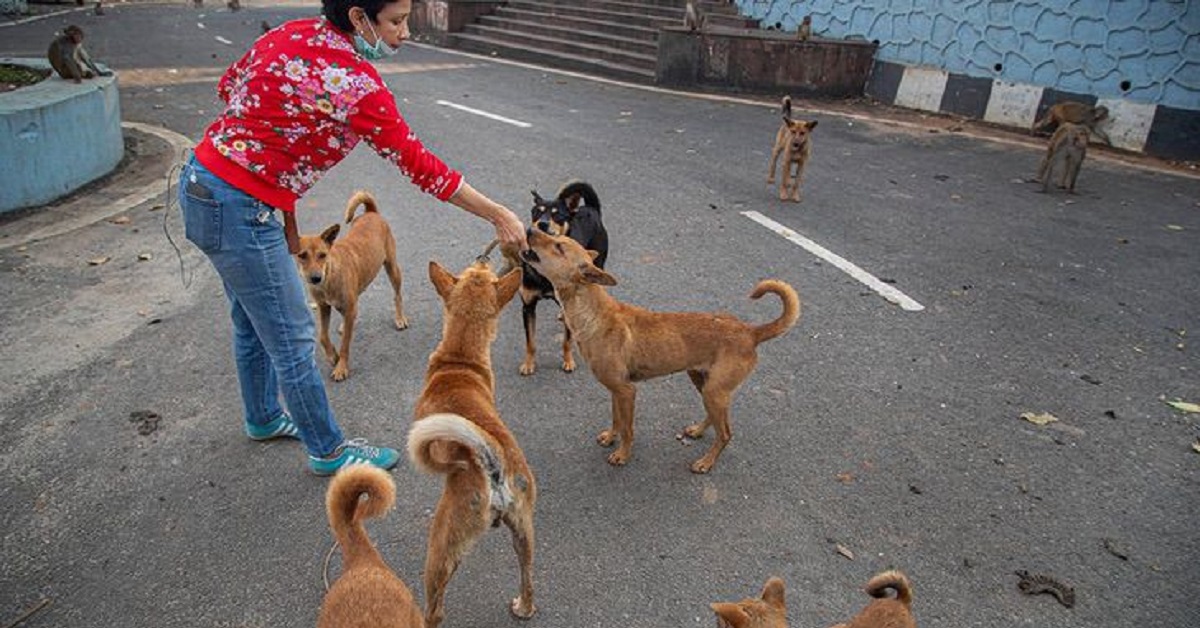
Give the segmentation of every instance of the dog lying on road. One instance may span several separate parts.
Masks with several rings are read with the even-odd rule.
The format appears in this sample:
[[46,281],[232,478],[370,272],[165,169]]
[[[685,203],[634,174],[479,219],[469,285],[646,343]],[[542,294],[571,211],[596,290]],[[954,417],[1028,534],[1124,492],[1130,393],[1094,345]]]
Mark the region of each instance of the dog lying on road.
[[[349,356],[360,296],[372,282],[381,268],[385,269],[394,291],[395,327],[402,330],[409,325],[403,311],[401,291],[402,275],[396,259],[395,240],[387,223],[379,213],[374,199],[368,192],[360,191],[351,196],[344,213],[344,221],[351,226],[346,236],[339,240],[340,224],[328,226],[320,235],[305,235],[300,237],[300,251],[295,255],[297,264],[318,309],[318,341],[333,368],[332,379],[337,382],[346,379],[350,374]],[[340,349],[335,349],[330,339],[329,328],[332,309],[337,309],[343,319]],[[366,207],[363,214],[355,219],[354,213],[359,205]]]
[[383,560],[367,535],[362,520],[383,515],[394,505],[395,487],[390,475],[381,469],[365,465],[344,467],[331,481],[327,492],[326,509],[332,531],[341,549],[343,560],[342,574],[329,589],[322,604],[318,620],[318,628],[422,628],[422,615],[408,588],[392,571]]
[[729,315],[704,313],[658,313],[615,301],[603,287],[617,284],[613,277],[592,263],[595,255],[570,238],[553,236],[531,228],[527,234],[529,248],[522,253],[525,260],[553,284],[564,311],[564,319],[594,375],[612,394],[612,427],[599,433],[598,442],[605,447],[619,440],[618,448],[608,458],[609,464],[622,465],[628,461],[632,447],[635,389],[636,382],[685,370],[702,397],[706,414],[703,422],[686,427],[684,433],[691,438],[700,438],[710,425],[715,428],[716,438],[707,453],[690,466],[694,473],[708,473],[731,438],[728,410],[737,387],[752,373],[757,361],[756,345],[785,333],[800,317],[800,301],[795,291],[783,281],[762,280],[750,296],[755,300],[769,292],[777,294],[783,302],[783,314],[773,322],[754,326]]
[[415,409],[415,419],[408,436],[408,454],[414,465],[427,472],[445,475],[445,485],[430,528],[424,575],[426,609],[425,620],[428,628],[437,628],[445,617],[444,600],[447,585],[465,555],[488,528],[503,523],[510,529],[520,568],[520,593],[511,603],[511,613],[522,619],[534,615],[532,572],[536,487],[533,475],[518,444],[501,419],[495,406],[494,377],[489,354],[496,335],[498,315],[520,288],[521,272],[515,269],[498,279],[481,260],[456,277],[434,261],[429,264],[430,278],[443,303],[443,338],[429,359],[425,384]]
[[767,179],[768,184],[774,183],[779,157],[783,155],[783,168],[780,181],[779,200],[800,202],[801,198],[800,188],[804,171],[811,153],[810,133],[817,125],[817,121],[793,120],[792,115],[792,105],[790,97],[786,96],[782,99],[781,108],[783,122],[776,134],[772,150],[771,163]]
[[726,602],[714,603],[709,605],[717,616],[719,628],[787,628],[784,582],[779,577],[772,577],[766,582],[759,598],[748,598],[736,603]]

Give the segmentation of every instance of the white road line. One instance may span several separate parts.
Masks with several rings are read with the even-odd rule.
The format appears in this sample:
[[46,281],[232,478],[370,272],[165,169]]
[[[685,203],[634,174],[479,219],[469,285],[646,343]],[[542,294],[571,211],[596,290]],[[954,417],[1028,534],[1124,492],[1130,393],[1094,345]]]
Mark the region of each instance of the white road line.
[[882,297],[908,311],[923,311],[924,306],[890,285],[885,283],[859,267],[804,236],[787,227],[764,216],[756,211],[746,211],[741,214],[755,221],[828,262],[881,295]]
[[509,118],[444,100],[439,100],[435,103],[442,105],[509,124],[522,128],[530,128],[532,124]]

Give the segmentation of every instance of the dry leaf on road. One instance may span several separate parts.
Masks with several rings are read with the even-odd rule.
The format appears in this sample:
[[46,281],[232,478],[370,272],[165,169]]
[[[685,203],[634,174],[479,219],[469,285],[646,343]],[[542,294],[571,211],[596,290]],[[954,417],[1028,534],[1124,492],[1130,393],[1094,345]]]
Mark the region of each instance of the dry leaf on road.
[[1166,401],[1167,404],[1178,410],[1189,413],[1200,413],[1200,404],[1193,403],[1180,400],[1176,400],[1174,401]]
[[837,553],[850,560],[854,560],[854,556],[853,552],[844,546],[840,544],[836,544],[836,549]]
[[1020,418],[1036,425],[1043,426],[1050,423],[1058,421],[1059,419],[1051,414],[1047,413],[1036,414],[1028,412],[1020,414]]
[[96,266],[104,264],[111,260],[111,257],[107,256],[102,256],[100,257],[93,258],[87,261],[88,265]]

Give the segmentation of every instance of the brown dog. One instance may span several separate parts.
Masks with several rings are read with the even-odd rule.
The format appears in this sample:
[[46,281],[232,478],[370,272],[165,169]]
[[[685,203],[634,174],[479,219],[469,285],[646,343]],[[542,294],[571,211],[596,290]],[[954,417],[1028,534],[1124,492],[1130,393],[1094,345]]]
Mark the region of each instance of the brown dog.
[[[875,599],[848,623],[837,624],[831,628],[916,628],[916,622],[911,612],[912,592],[911,584],[904,574],[895,570],[889,570],[871,578],[865,588],[866,592]],[[895,598],[888,596],[888,589],[896,590]]]
[[784,165],[780,182],[779,195],[780,200],[800,202],[801,198],[800,189],[804,170],[811,153],[810,133],[817,125],[817,121],[793,120],[792,115],[792,104],[789,96],[785,96],[782,101],[781,109],[783,122],[775,137],[767,180],[768,185],[774,183],[779,157],[782,153]]
[[599,433],[598,442],[607,447],[619,440],[618,449],[608,457],[609,464],[622,465],[628,461],[633,440],[635,382],[686,370],[703,399],[706,415],[704,422],[686,427],[684,433],[691,438],[700,438],[709,426],[715,427],[716,438],[707,453],[690,466],[694,473],[707,473],[731,438],[729,407],[736,389],[752,373],[757,361],[756,345],[785,333],[800,317],[800,301],[794,289],[779,280],[762,280],[750,296],[754,300],[771,291],[783,300],[783,314],[773,322],[755,327],[726,314],[692,313],[658,313],[615,301],[602,286],[616,285],[616,279],[591,263],[594,255],[570,238],[529,230],[526,235],[530,248],[523,252],[524,259],[553,284],[564,312],[564,319],[594,375],[612,394],[612,427]]
[[318,628],[422,628],[422,615],[407,586],[389,569],[368,537],[363,524],[364,519],[381,516],[393,507],[395,496],[394,484],[388,472],[366,465],[344,467],[332,480],[327,491],[326,510],[334,536],[341,548],[343,559],[342,575],[330,588],[325,597],[318,619]]
[[484,261],[473,264],[458,277],[433,261],[429,268],[430,278],[443,302],[443,338],[430,357],[424,387],[415,407],[415,420],[408,437],[408,454],[413,463],[426,472],[446,475],[445,485],[430,528],[424,577],[427,627],[437,628],[445,616],[443,605],[446,587],[463,558],[487,529],[503,523],[510,529],[520,568],[520,590],[509,610],[523,620],[534,615],[532,572],[534,533],[535,479],[518,444],[501,419],[494,403],[494,377],[489,354],[496,335],[498,315],[521,286],[521,270],[513,270],[498,280]]
[[[300,237],[300,251],[295,255],[299,269],[308,286],[309,292],[318,309],[318,341],[333,368],[332,380],[341,381],[350,376],[349,352],[357,314],[359,297],[376,277],[381,267],[386,271],[394,292],[395,324],[397,329],[407,329],[408,321],[404,314],[401,292],[401,270],[396,260],[395,241],[389,226],[379,213],[374,198],[364,190],[351,196],[345,211],[345,222],[351,225],[346,237],[336,240],[341,225],[331,225],[318,236],[308,235]],[[329,327],[332,308],[342,314],[341,345],[337,351],[330,340]],[[365,207],[363,214],[355,219],[355,211],[360,204]]]
[[787,628],[785,595],[783,579],[772,577],[766,582],[759,598],[747,598],[737,603],[715,603],[709,605],[718,618],[718,628]]

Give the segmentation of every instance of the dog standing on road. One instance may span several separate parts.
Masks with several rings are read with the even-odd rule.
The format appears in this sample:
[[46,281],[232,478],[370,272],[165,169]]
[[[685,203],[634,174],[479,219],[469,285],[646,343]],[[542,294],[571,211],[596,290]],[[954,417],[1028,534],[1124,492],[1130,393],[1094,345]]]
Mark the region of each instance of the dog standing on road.
[[[554,199],[546,200],[533,190],[534,204],[531,210],[531,227],[555,236],[568,236],[598,254],[594,263],[598,268],[604,268],[608,253],[608,235],[602,220],[600,201],[593,187],[586,182],[574,181],[563,186]],[[523,272],[520,292],[525,338],[525,356],[520,368],[521,375],[532,375],[536,369],[536,349],[535,345],[536,309],[539,300],[546,299],[557,301],[552,284],[526,263],[521,262]],[[572,349],[572,333],[564,323],[564,337],[562,345],[562,371],[574,372],[575,364]]]
[[[848,623],[837,624],[831,628],[916,628],[916,622],[911,612],[912,594],[912,587],[906,576],[898,571],[890,570],[871,577],[865,588],[866,592],[875,599]],[[896,592],[896,597],[889,597],[888,592],[889,588]]]
[[408,454],[414,465],[426,472],[445,475],[445,484],[430,528],[424,574],[426,611],[425,618],[427,628],[437,628],[445,617],[443,605],[447,584],[462,560],[487,529],[503,523],[510,529],[520,568],[520,592],[509,608],[516,617],[524,619],[534,615],[532,573],[536,484],[519,444],[502,421],[495,406],[494,376],[489,354],[496,335],[499,313],[521,286],[521,272],[515,269],[498,279],[484,261],[478,261],[457,277],[435,262],[429,263],[430,278],[443,303],[443,337],[430,357],[424,387],[415,407],[415,419],[408,436]]
[[341,549],[343,559],[342,574],[329,589],[322,604],[318,620],[318,628],[423,628],[422,615],[407,586],[388,567],[369,538],[363,524],[364,519],[381,516],[393,507],[395,496],[395,487],[390,475],[383,470],[366,465],[355,465],[344,468],[331,481],[327,492],[326,509],[332,531]]
[[777,320],[761,325],[751,325],[729,315],[704,313],[658,313],[615,301],[603,287],[617,284],[614,278],[591,262],[595,255],[570,238],[553,236],[530,228],[526,236],[530,248],[523,252],[524,259],[553,284],[564,311],[564,319],[594,375],[612,394],[612,427],[599,433],[598,442],[607,447],[619,440],[618,448],[608,458],[609,464],[624,465],[629,459],[633,438],[634,402],[637,382],[685,370],[703,399],[706,415],[702,422],[684,428],[684,435],[699,439],[711,425],[717,434],[707,453],[691,465],[693,473],[707,473],[731,438],[729,410],[735,391],[756,367],[758,344],[787,332],[800,317],[800,301],[795,291],[782,280],[761,280],[750,296],[755,300],[769,292],[780,296],[784,311]]
[[[299,269],[318,308],[318,341],[333,368],[332,379],[337,382],[346,379],[350,372],[349,355],[358,309],[358,299],[375,278],[381,268],[385,269],[394,292],[395,328],[402,330],[408,327],[408,321],[404,314],[401,292],[402,277],[400,267],[396,260],[396,244],[389,226],[379,213],[374,198],[364,190],[351,196],[344,213],[344,221],[351,226],[346,236],[339,240],[340,224],[331,225],[319,235],[301,235],[299,252],[295,255]],[[342,315],[341,349],[335,349],[330,339],[329,328],[332,308]],[[364,212],[355,219],[355,212],[359,205],[365,206]]]
[[811,153],[810,133],[817,125],[817,121],[796,120],[792,118],[792,103],[789,95],[782,98],[781,109],[783,122],[776,134],[772,151],[770,167],[766,183],[771,184],[775,182],[779,156],[783,155],[783,171],[780,179],[779,200],[800,202],[801,197],[800,189],[804,171]]

